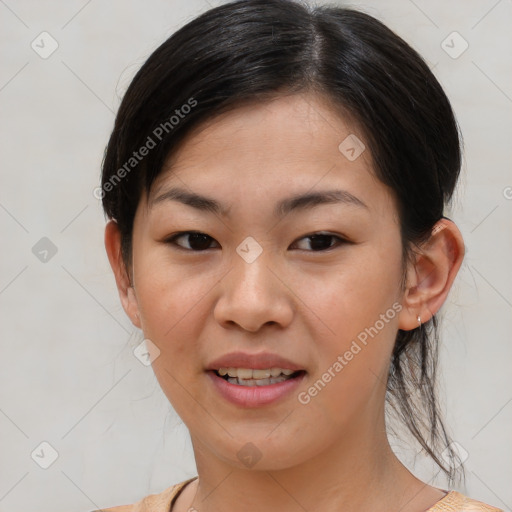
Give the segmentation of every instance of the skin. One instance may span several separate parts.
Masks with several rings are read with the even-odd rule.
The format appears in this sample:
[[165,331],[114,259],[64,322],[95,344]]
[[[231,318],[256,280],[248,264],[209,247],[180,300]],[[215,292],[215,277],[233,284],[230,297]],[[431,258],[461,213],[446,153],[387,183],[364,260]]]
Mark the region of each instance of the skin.
[[[401,243],[396,204],[391,190],[374,177],[369,149],[350,162],[337,147],[351,133],[365,140],[354,124],[336,114],[322,98],[311,94],[284,96],[266,103],[246,105],[210,121],[191,134],[168,162],[148,197],[142,197],[136,213],[133,231],[133,265],[128,269],[120,256],[120,237],[116,222],[106,224],[105,245],[125,311],[133,323],[161,350],[152,367],[165,394],[190,431],[199,478],[184,489],[172,509],[181,512],[193,507],[200,512],[227,510],[262,511],[424,511],[446,494],[414,477],[398,460],[389,446],[384,421],[386,378],[397,329],[409,330],[430,319],[444,302],[463,259],[464,243],[455,223],[441,219],[429,241],[406,267],[406,287],[400,287],[402,274]],[[307,405],[299,403],[296,392],[278,402],[255,409],[240,408],[224,400],[213,387],[204,370],[212,360],[234,350],[274,352],[301,365],[308,373],[299,391],[306,391],[350,346],[359,333],[376,322],[396,302],[402,308]],[[365,203],[367,208],[341,203],[290,212],[280,220],[273,216],[274,205],[281,199],[312,190],[345,189]],[[151,200],[172,184],[214,198],[230,209],[226,218],[170,200],[150,206]],[[183,249],[164,241],[177,231],[197,230],[212,237],[206,251],[191,251],[186,235],[176,241]],[[257,240],[264,252],[249,264],[235,250],[248,235]],[[250,469],[238,459],[237,452],[250,441],[262,456]],[[319,232],[335,235],[324,240],[326,251],[315,250],[307,236]],[[338,243],[335,236],[346,237],[351,243]]]

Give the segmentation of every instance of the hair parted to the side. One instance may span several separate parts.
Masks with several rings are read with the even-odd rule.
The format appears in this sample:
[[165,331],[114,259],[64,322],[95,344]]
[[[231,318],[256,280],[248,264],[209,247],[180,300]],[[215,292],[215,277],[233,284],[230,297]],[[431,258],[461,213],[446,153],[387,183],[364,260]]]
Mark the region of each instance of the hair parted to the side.
[[[434,224],[443,217],[444,206],[451,200],[460,171],[462,139],[450,103],[441,86],[420,55],[380,21],[360,11],[328,5],[310,6],[295,0],[238,0],[209,10],[182,27],[153,52],[133,79],[120,105],[113,130],[105,152],[102,171],[102,198],[105,215],[117,221],[121,234],[123,259],[130,270],[133,221],[142,194],[148,194],[165,161],[191,131],[205,121],[248,102],[263,102],[285,94],[318,93],[336,109],[357,123],[374,163],[374,173],[395,195],[399,211],[404,265],[419,245],[430,237]],[[436,373],[438,353],[438,326],[435,315],[428,323],[410,331],[398,331],[391,362],[386,399],[425,451],[445,473],[451,484],[464,469],[444,426],[436,397]],[[149,148],[141,158],[134,159],[133,153],[143,147]]]

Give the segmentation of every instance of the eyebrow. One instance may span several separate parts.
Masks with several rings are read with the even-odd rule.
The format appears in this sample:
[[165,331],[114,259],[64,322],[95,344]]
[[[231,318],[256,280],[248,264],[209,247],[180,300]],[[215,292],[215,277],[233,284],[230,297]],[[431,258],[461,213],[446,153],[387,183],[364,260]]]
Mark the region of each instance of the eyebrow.
[[[278,217],[282,217],[292,211],[310,209],[319,205],[332,204],[344,204],[358,207],[368,209],[368,207],[362,200],[345,190],[324,190],[326,191],[309,192],[284,199],[277,203],[274,209],[274,216]],[[200,211],[209,212],[225,217],[229,216],[230,208],[227,208],[215,199],[204,196],[198,194],[179,187],[175,187],[165,191],[150,202],[150,207],[166,201],[177,201],[194,208]]]

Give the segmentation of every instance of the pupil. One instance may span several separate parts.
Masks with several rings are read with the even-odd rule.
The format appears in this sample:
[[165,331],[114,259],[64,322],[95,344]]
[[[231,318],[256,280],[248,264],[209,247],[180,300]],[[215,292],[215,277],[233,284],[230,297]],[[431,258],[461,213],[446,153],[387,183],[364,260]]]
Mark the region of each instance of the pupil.
[[[326,240],[328,242],[330,242],[331,235],[312,235],[308,238],[310,238],[311,244],[312,249],[316,250],[320,250],[325,249],[330,247],[332,245],[329,243],[325,244]],[[323,241],[324,243],[321,242]]]
[[209,244],[209,237],[206,235],[198,233],[192,233],[188,235],[189,237],[189,244],[192,249],[197,250],[204,250],[208,248]]

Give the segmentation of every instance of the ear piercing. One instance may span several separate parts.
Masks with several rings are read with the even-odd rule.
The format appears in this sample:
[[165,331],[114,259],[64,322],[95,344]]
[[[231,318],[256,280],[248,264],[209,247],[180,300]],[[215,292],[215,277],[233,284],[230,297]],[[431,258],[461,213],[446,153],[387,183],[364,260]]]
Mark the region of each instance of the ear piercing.
[[417,318],[419,326],[420,328],[421,326],[421,318],[419,314],[417,317]]

